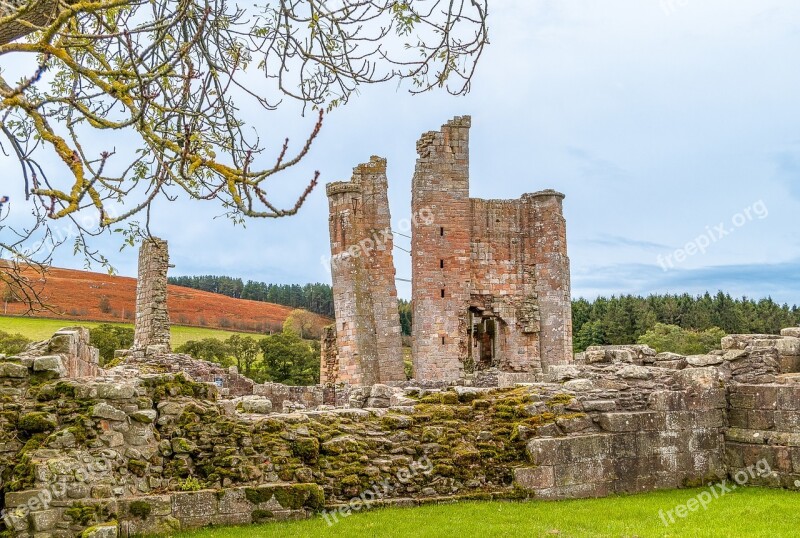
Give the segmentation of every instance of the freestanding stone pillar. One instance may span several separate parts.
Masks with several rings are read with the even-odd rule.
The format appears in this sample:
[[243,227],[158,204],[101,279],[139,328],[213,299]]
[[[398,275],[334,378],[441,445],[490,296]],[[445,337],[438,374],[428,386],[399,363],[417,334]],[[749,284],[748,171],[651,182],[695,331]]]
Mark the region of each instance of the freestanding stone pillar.
[[[140,248],[138,266],[135,329],[133,351],[159,351],[166,352],[170,351],[170,325],[167,304],[167,274],[169,266],[168,242],[158,238],[150,237],[144,240]],[[152,346],[158,346],[155,350]]]

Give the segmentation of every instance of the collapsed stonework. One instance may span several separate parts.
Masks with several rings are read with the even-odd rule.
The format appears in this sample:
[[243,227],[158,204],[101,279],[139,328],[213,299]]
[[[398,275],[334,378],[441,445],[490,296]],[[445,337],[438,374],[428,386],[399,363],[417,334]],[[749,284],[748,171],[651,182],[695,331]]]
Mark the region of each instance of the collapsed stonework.
[[146,352],[170,351],[170,323],[167,305],[167,274],[169,267],[169,258],[167,241],[153,237],[143,239],[139,252],[136,303],[135,331],[133,348],[134,352]]
[[95,538],[169,533],[208,525],[244,524],[310,516],[316,512],[346,507],[368,489],[377,493],[369,506],[406,505],[462,499],[562,499],[695,486],[748,473],[747,484],[800,490],[800,373],[787,371],[800,353],[800,329],[788,329],[782,336],[736,335],[726,338],[723,350],[699,356],[660,354],[645,346],[614,346],[590,349],[573,364],[553,366],[536,381],[503,388],[365,385],[335,393],[336,407],[324,404],[327,387],[289,387],[275,384],[253,385],[251,394],[192,379],[192,375],[170,369],[178,361],[181,370],[202,373],[214,368],[208,363],[170,354],[140,359],[128,358],[121,365],[92,373],[70,354],[75,350],[87,358],[83,331],[66,329],[17,356],[0,357],[0,488],[3,494],[3,521],[9,536],[59,537],[80,536]]
[[[418,159],[412,185],[412,295],[413,315],[412,352],[416,380],[420,382],[451,382],[489,370],[516,375],[520,381],[572,360],[572,337],[569,263],[562,206],[563,195],[550,190],[525,195],[517,200],[486,200],[469,198],[469,116],[455,118],[437,131],[424,134],[417,144]],[[402,365],[385,160],[376,157],[355,169],[352,181],[328,184],[334,298],[336,307],[336,350],[328,343],[322,366],[324,382],[364,383],[402,381]]]

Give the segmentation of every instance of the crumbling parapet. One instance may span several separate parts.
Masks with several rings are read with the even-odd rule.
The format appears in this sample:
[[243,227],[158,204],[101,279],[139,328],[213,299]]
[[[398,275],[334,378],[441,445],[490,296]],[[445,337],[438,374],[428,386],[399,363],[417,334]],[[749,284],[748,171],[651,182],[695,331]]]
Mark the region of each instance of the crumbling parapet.
[[170,348],[170,324],[167,303],[167,274],[169,266],[169,258],[167,241],[153,237],[148,237],[143,241],[139,252],[135,328],[133,351],[169,352]]
[[393,243],[387,190],[386,159],[372,157],[369,162],[355,167],[351,181],[332,183],[327,186],[330,210],[331,266],[336,319],[336,359],[331,359],[330,350],[322,358],[322,371],[326,383],[336,382],[367,385],[405,380],[402,356],[401,337],[392,249]]

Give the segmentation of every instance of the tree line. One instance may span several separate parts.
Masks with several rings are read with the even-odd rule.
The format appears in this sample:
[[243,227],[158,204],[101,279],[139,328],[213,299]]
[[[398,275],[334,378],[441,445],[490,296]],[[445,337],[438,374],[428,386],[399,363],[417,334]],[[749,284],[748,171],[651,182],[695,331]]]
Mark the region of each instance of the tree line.
[[187,276],[169,277],[169,283],[175,285],[224,295],[235,298],[266,302],[282,305],[294,308],[300,308],[329,317],[334,317],[334,308],[332,287],[327,284],[318,283],[301,285],[295,284],[273,284],[249,280],[245,282],[240,278],[235,278],[226,276],[204,275],[202,276]]
[[720,291],[715,295],[707,293],[695,297],[689,294],[675,295],[650,295],[646,297],[628,295],[604,297],[591,301],[582,298],[572,301],[574,345],[575,351],[582,351],[590,345],[611,345],[636,343],[645,333],[656,328],[657,324],[679,327],[686,330],[702,332],[717,328],[728,334],[754,333],[778,334],[782,328],[800,325],[800,308],[786,304],[781,305],[769,298],[757,300],[745,297],[735,298]]

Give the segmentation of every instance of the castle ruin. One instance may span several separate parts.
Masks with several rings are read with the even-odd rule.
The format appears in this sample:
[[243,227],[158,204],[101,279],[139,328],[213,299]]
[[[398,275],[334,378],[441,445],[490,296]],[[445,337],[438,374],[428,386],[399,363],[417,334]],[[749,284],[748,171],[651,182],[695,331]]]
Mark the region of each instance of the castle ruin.
[[[469,197],[469,116],[454,118],[438,131],[425,133],[417,143],[418,158],[412,184],[412,216],[427,215],[431,218],[412,227],[412,293],[413,315],[412,356],[417,381],[456,381],[476,372],[492,369],[513,374],[540,374],[550,366],[566,364],[572,361],[572,338],[569,263],[566,244],[566,227],[562,212],[563,195],[551,190],[524,195],[518,200],[484,200]],[[352,181],[328,184],[334,296],[337,322],[338,369],[328,356],[322,370],[339,371],[339,377],[322,381],[360,383],[365,379],[382,382],[403,380],[400,337],[385,166],[385,160],[376,157],[356,168]]]
[[167,274],[169,267],[169,258],[167,241],[153,237],[144,238],[140,249],[138,263],[138,272],[136,298],[136,312],[133,351],[146,351],[153,346],[158,346],[159,351],[170,351],[170,324],[167,306]]
[[359,165],[354,170],[351,181],[332,183],[327,186],[330,210],[329,226],[331,240],[333,284],[336,322],[336,343],[338,360],[330,365],[330,353],[324,354],[321,372],[322,384],[343,383],[366,385],[405,380],[402,356],[400,323],[398,314],[390,214],[387,193],[386,160],[373,156],[369,163]]

